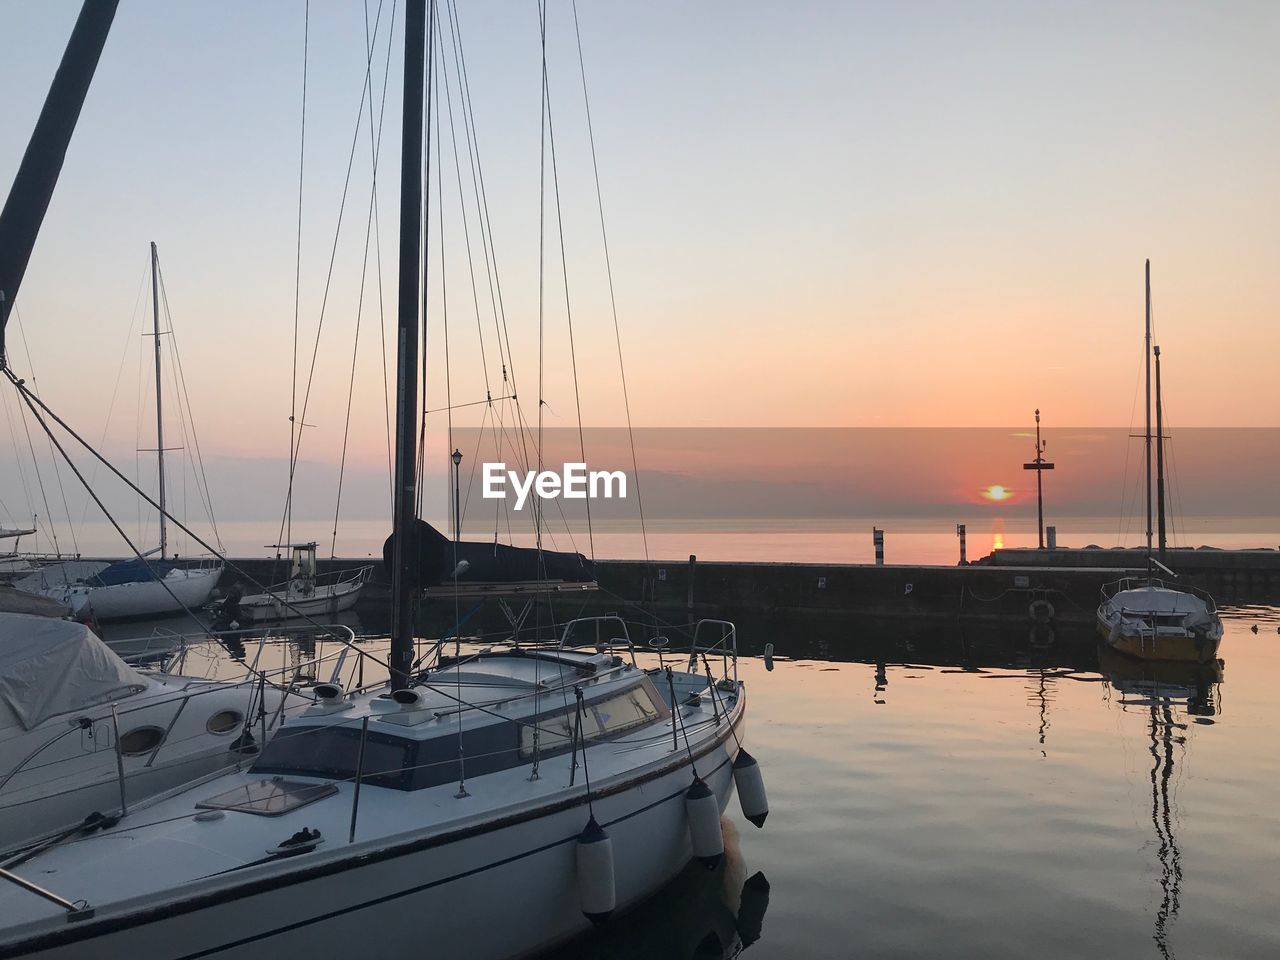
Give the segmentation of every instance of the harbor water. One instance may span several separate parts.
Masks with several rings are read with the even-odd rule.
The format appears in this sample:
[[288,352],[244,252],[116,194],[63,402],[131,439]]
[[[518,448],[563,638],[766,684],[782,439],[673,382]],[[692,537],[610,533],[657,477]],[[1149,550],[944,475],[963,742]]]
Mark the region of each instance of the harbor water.
[[[1156,667],[1100,653],[1092,633],[947,624],[906,628],[832,619],[747,622],[742,625],[740,671],[751,697],[747,744],[764,768],[772,811],[763,830],[744,821],[732,800],[725,819],[729,858],[710,874],[695,864],[655,899],[553,955],[555,959],[749,956],[763,958],[1088,956],[1266,958],[1280,956],[1280,923],[1273,906],[1280,874],[1280,810],[1273,800],[1280,767],[1271,732],[1280,662],[1280,608],[1244,607],[1226,610],[1220,668]],[[214,648],[198,669],[220,675],[233,667],[227,651]],[[108,632],[137,634],[138,626],[121,625]]]

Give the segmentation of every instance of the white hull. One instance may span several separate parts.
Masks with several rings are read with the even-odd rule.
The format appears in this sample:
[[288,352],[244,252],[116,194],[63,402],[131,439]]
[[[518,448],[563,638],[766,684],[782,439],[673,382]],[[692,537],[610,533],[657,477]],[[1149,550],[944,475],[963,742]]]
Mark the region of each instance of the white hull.
[[253,595],[239,600],[240,622],[259,622],[288,619],[304,616],[310,617],[331,615],[349,610],[356,605],[363,586],[362,582],[324,586],[317,586],[311,594],[305,597],[288,595],[278,597],[268,594]]
[[77,584],[60,591],[55,589],[46,594],[69,604],[81,616],[91,614],[98,622],[152,616],[183,612],[184,608],[194,610],[207,604],[222,573],[221,564],[214,567],[189,570],[181,569],[171,571],[162,582],[153,580],[96,587]]
[[[280,956],[335,955],[360,956],[399,955],[411,944],[430,944],[424,955],[500,960],[534,953],[586,931],[591,926],[580,911],[576,887],[575,842],[589,816],[584,793],[580,790],[514,813],[498,826],[481,811],[472,821],[451,819],[447,828],[426,829],[347,847],[345,836],[333,836],[299,868],[288,860],[252,870],[253,880],[237,871],[183,885],[162,898],[140,898],[111,905],[80,921],[33,924],[26,935],[12,927],[0,945],[0,953],[83,960],[107,956],[164,958],[227,957],[279,960]],[[692,857],[684,798],[692,777],[687,754],[672,754],[666,762],[596,786],[595,816],[612,839],[617,872],[618,909],[636,904],[673,878]],[[696,756],[698,770],[724,810],[732,788],[731,759],[737,748],[728,730]]]

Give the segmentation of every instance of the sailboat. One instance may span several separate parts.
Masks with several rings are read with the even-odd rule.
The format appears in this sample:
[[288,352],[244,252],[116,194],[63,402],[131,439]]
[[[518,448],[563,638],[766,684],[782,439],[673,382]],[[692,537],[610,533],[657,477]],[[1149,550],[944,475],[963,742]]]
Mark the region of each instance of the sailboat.
[[215,612],[218,622],[243,624],[303,617],[327,616],[349,610],[356,605],[363,587],[372,577],[373,565],[318,575],[316,558],[317,542],[288,545],[292,555],[289,581],[269,587],[264,593],[242,596],[234,585],[227,596],[215,604]]
[[35,568],[28,558],[18,552],[18,547],[21,537],[35,534],[37,530],[33,527],[25,528],[8,528],[0,527],[0,540],[13,540],[13,547],[11,551],[0,553],[0,581],[8,581],[31,573]]
[[53,837],[74,839],[121,817],[130,807],[249,760],[259,753],[263,740],[276,733],[287,707],[306,707],[306,701],[253,677],[241,682],[212,681],[130,666],[82,623],[5,612],[0,615],[0,854]]
[[1145,267],[1145,408],[1146,578],[1128,578],[1105,585],[1097,612],[1097,627],[1106,644],[1117,651],[1141,659],[1207,662],[1215,661],[1223,630],[1213,598],[1205,591],[1173,586],[1153,575],[1157,566],[1170,576],[1177,576],[1153,555],[1152,392],[1152,358],[1157,358],[1158,482],[1161,556],[1164,552],[1163,414],[1159,399],[1158,378],[1159,348],[1152,346],[1150,260]]
[[[427,587],[418,569],[417,452],[419,310],[427,271],[420,272],[423,166],[425,60],[435,38],[434,2],[410,0],[405,8],[394,518],[391,541],[392,625],[386,682],[316,685],[313,705],[286,725],[249,770],[225,774],[160,800],[75,843],[52,845],[18,865],[0,866],[0,955],[200,957],[400,954],[409,949],[479,960],[505,960],[555,946],[653,895],[692,861],[715,867],[725,856],[720,817],[735,786],[746,818],[761,827],[769,811],[759,767],[745,750],[746,687],[737,674],[737,631],[728,621],[704,620],[689,630],[689,646],[675,657],[666,637],[642,661],[626,621],[616,615],[572,619],[551,642],[530,646],[515,642],[445,656],[438,643],[418,657],[413,606]],[[540,549],[508,554],[500,566],[511,568],[521,556],[541,575]],[[348,648],[375,670],[381,662],[364,647]]]
[[50,583],[42,591],[44,595],[69,605],[79,618],[104,621],[159,616],[193,610],[207,604],[222,574],[223,566],[216,562],[202,562],[192,566],[179,566],[168,559],[167,546],[165,459],[162,396],[162,363],[158,274],[159,268],[156,244],[152,242],[150,247],[156,401],[156,448],[158,471],[159,534],[157,547],[141,556],[108,565],[85,579]]

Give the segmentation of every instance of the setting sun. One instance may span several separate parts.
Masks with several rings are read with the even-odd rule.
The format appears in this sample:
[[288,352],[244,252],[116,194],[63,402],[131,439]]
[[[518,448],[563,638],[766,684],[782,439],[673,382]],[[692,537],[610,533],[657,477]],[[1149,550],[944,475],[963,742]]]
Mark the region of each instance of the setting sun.
[[992,485],[982,491],[982,496],[986,499],[993,501],[1003,501],[1010,498],[1013,492],[1002,485]]

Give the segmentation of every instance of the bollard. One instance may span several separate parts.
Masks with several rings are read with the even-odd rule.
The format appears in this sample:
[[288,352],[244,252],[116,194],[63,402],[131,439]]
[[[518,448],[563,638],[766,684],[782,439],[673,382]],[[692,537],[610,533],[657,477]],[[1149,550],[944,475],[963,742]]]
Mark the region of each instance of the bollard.
[[967,565],[966,536],[966,524],[957,524],[956,529],[957,535],[959,539],[959,553],[960,551],[959,565]]
[[1056,536],[1056,526],[1050,525],[1045,528],[1046,532],[1047,549],[1052,550],[1057,549]]
[[876,565],[884,565],[884,531],[878,528],[873,528],[873,539],[875,551],[875,561]]

